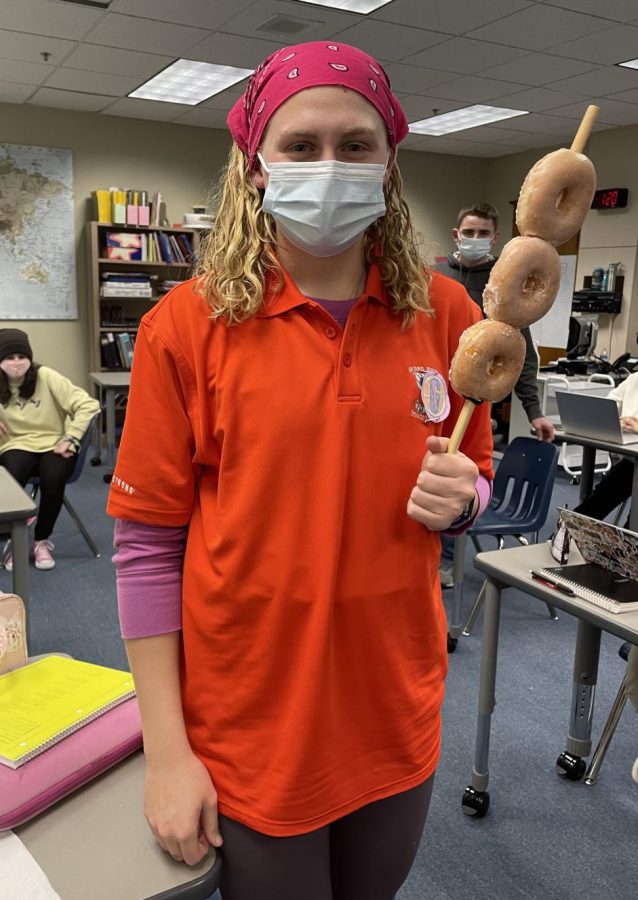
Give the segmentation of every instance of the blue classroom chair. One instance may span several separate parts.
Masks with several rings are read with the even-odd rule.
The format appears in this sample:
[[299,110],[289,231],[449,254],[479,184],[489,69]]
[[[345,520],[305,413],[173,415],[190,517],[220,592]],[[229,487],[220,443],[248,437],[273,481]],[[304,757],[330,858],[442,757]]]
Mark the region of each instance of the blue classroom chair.
[[[550,505],[559,451],[555,445],[534,438],[517,437],[507,447],[496,471],[490,504],[474,526],[467,532],[478,551],[483,551],[478,539],[482,535],[493,535],[497,540],[499,549],[503,549],[505,536],[511,536],[524,545],[530,543],[524,535],[532,534],[534,543],[538,543],[538,535],[546,520]],[[484,597],[484,585],[474,604],[463,629],[463,635],[469,635],[482,605]],[[557,619],[555,609],[547,604],[551,617]]]

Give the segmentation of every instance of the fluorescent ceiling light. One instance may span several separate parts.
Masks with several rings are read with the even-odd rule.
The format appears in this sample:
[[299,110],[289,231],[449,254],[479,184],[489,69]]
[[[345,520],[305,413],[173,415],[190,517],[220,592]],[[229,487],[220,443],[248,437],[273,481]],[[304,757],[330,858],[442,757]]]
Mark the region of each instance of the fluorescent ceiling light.
[[635,59],[631,60],[619,63],[617,65],[630,68],[637,69],[638,69],[638,59]]
[[179,59],[128,95],[129,97],[189,105],[195,105],[246,78],[252,74],[252,70],[183,59]]
[[441,135],[464,130],[502,120],[529,114],[528,111],[517,110],[481,105],[475,105],[428,118],[409,124],[410,132],[432,135]]
[[298,0],[298,2],[302,2],[358,13],[363,14],[367,14],[386,5],[393,0]]

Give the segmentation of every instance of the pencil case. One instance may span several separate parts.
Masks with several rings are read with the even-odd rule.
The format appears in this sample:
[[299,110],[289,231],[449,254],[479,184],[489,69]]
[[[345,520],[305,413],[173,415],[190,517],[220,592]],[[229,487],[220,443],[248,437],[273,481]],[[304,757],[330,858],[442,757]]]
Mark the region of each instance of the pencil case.
[[96,777],[142,746],[142,727],[137,699],[132,697],[87,724],[16,770],[0,764],[0,830],[12,829],[26,822]]

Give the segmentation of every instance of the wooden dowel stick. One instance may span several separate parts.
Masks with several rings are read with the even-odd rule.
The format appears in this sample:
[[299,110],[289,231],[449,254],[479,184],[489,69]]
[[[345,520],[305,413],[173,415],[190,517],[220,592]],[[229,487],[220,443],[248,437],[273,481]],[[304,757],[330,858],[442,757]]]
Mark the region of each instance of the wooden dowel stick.
[[471,400],[466,399],[458,418],[446,450],[447,453],[456,453],[462,440],[475,408],[476,404]]
[[595,105],[589,105],[586,110],[580,125],[570,148],[572,152],[583,153],[593,127],[596,121],[600,108]]

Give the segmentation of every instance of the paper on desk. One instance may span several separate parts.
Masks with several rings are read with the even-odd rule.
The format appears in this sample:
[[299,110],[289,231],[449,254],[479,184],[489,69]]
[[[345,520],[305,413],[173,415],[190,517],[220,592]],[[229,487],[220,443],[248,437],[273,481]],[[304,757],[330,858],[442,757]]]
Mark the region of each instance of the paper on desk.
[[4,900],[61,900],[60,896],[53,889],[44,872],[19,838],[12,831],[0,833],[0,872],[2,872],[2,883],[0,889],[0,894]]

